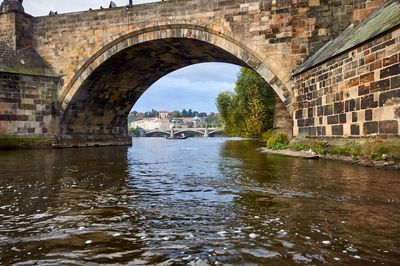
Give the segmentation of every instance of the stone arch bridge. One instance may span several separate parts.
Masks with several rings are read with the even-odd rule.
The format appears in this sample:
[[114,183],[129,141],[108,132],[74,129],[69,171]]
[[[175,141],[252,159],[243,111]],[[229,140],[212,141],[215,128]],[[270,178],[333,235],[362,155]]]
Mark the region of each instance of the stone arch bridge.
[[222,133],[226,130],[223,128],[173,128],[173,129],[169,131],[163,130],[155,130],[145,131],[145,136],[150,136],[157,133],[165,134],[166,136],[170,136],[172,137],[187,133],[193,133],[206,137],[212,136],[218,133]]
[[170,72],[189,65],[205,62],[225,62],[251,68],[260,74],[275,90],[278,100],[275,117],[275,129],[290,130],[294,137],[360,137],[366,135],[398,137],[400,116],[399,75],[399,27],[400,21],[399,2],[395,0],[301,0],[297,1],[279,0],[175,0],[146,4],[38,17],[33,17],[24,12],[22,0],[3,0],[0,12],[0,134],[37,137],[55,145],[129,144],[127,129],[127,115],[138,98],[156,81]]

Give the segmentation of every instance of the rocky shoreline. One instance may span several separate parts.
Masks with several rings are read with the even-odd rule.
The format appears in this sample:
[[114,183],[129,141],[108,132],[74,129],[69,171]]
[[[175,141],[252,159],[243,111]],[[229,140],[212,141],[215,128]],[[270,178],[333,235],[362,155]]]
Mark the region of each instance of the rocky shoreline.
[[336,160],[345,163],[358,166],[378,168],[381,169],[400,170],[400,163],[390,160],[381,160],[375,161],[367,159],[359,158],[355,158],[350,156],[336,155],[319,155],[311,151],[293,151],[289,149],[283,150],[273,150],[266,148],[260,148],[259,151],[265,153],[279,155],[309,159],[317,159]]

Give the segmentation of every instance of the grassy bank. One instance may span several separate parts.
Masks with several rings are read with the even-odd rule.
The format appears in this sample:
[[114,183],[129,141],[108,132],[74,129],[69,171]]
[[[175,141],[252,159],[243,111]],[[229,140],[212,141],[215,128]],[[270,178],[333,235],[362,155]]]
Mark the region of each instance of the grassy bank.
[[0,150],[22,149],[26,149],[35,148],[45,145],[49,141],[38,137],[26,136],[6,135],[2,135],[4,136],[0,136]]
[[396,139],[392,140],[385,140],[374,138],[365,138],[354,140],[347,140],[331,142],[315,140],[297,140],[289,142],[288,136],[284,133],[280,133],[263,140],[266,144],[267,148],[274,150],[280,150],[289,149],[295,151],[312,151],[322,156],[345,156],[352,157],[353,160],[367,160],[374,161],[389,160],[397,162],[400,162],[400,140]]

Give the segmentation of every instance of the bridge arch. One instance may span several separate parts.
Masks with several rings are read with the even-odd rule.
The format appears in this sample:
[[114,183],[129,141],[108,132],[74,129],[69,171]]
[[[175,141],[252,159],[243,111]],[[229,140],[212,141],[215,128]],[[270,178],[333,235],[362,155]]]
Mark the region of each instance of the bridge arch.
[[153,131],[149,131],[145,133],[145,135],[146,137],[151,136],[155,134],[163,134],[167,136],[170,135],[170,132],[162,130],[151,130]]
[[279,97],[285,104],[291,115],[291,102],[292,96],[288,89],[289,80],[279,80],[271,70],[278,70],[272,61],[267,66],[259,54],[255,51],[229,35],[209,28],[196,25],[178,24],[152,27],[132,32],[117,39],[102,48],[87,60],[71,80],[66,85],[59,94],[59,105],[61,109],[61,134],[127,134],[126,118],[133,105],[144,92],[155,82],[167,74],[185,66],[205,62],[221,62],[230,63],[251,68],[260,74],[265,80],[269,82]]
[[174,131],[174,135],[177,136],[181,135],[183,132],[183,134],[188,133],[192,133],[196,135],[203,136],[204,136],[204,130],[200,130],[195,128],[186,128],[184,129],[176,129],[178,130]]

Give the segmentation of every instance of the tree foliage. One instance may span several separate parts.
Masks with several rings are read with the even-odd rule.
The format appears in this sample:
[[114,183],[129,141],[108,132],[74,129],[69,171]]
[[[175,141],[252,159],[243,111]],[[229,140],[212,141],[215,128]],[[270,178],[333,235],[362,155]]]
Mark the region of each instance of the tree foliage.
[[227,91],[219,94],[217,100],[217,106],[223,121],[225,125],[225,129],[228,134],[232,136],[253,137],[257,137],[261,136],[263,132],[273,128],[273,121],[275,101],[275,93],[269,84],[260,76],[255,72],[247,68],[241,68],[239,73],[234,92]]

